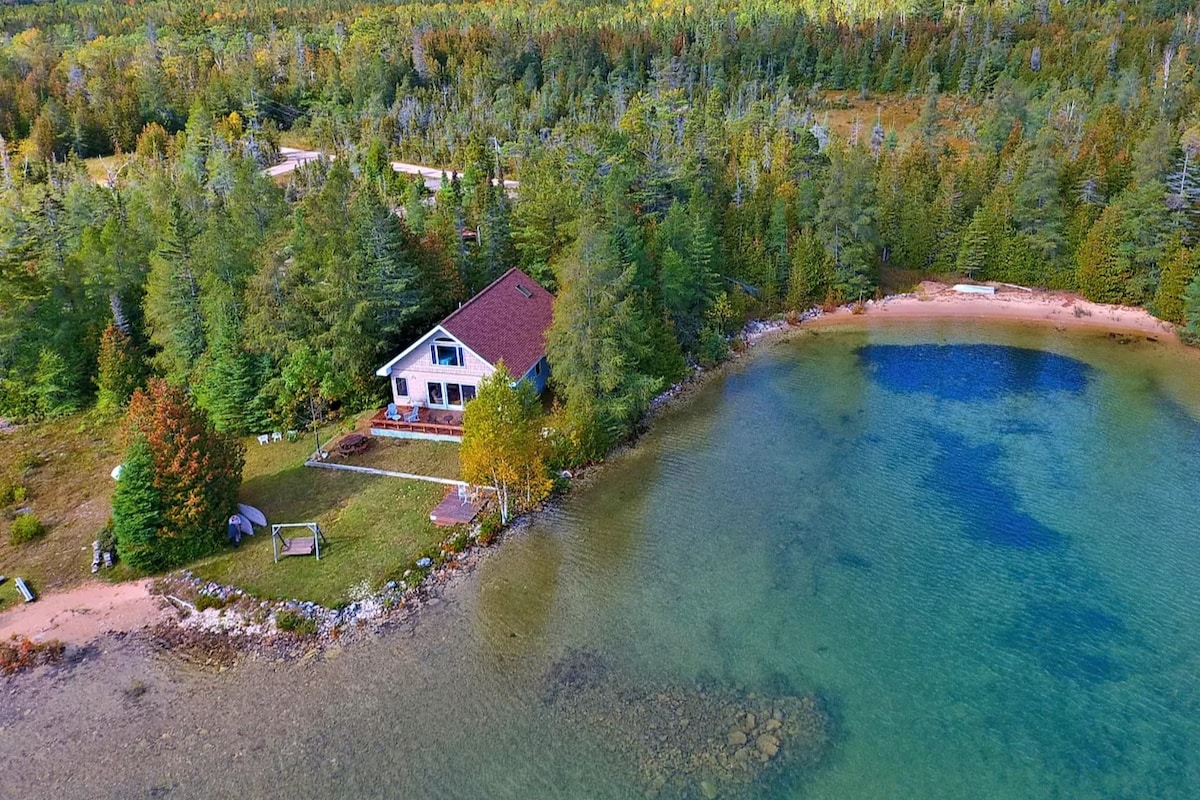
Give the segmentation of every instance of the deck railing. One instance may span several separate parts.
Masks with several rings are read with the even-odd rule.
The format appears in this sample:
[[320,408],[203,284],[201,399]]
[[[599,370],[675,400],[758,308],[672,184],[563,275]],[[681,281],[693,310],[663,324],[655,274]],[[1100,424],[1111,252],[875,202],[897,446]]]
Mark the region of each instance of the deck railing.
[[386,409],[382,409],[370,420],[370,427],[377,429],[460,437],[463,433],[462,423],[452,423],[423,421],[409,422],[387,418]]

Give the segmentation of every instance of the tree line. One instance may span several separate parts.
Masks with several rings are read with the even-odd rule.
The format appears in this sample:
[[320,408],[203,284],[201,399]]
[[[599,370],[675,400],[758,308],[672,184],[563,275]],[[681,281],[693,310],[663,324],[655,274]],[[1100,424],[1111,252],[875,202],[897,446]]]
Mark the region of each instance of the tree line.
[[[1137,304],[1194,332],[1200,324],[1200,117],[1197,110],[1200,23],[1179,4],[975,4],[950,11],[925,5],[814,4],[522,3],[376,6],[305,3],[286,9],[202,10],[189,4],[140,4],[125,17],[104,4],[9,7],[0,12],[0,150],[0,416],[52,417],[91,404],[119,410],[149,374],[186,388],[222,431],[246,433],[382,400],[372,368],[514,263],[557,293],[549,350],[559,410],[553,465],[598,456],[633,426],[653,396],[695,364],[719,361],[747,317],[872,297],[891,270],[949,274],[1077,291],[1097,301]],[[300,170],[282,187],[261,174],[285,132],[322,146],[337,157]],[[453,167],[436,198],[388,167],[397,156]],[[78,158],[110,151],[124,154],[98,182]],[[865,111],[847,129],[828,120],[849,101]],[[508,176],[521,180],[515,199],[492,183]],[[911,121],[894,122],[905,101],[919,109]]]

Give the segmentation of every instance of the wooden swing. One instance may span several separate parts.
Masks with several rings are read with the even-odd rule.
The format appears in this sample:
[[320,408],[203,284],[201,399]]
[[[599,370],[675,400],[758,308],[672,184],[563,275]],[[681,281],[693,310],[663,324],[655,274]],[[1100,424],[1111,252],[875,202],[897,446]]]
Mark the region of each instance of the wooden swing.
[[[314,555],[320,561],[320,547],[322,543],[328,544],[317,522],[302,523],[272,524],[272,543],[274,560],[277,564],[281,557]],[[303,537],[285,538],[280,531],[285,528],[307,528],[312,535]]]

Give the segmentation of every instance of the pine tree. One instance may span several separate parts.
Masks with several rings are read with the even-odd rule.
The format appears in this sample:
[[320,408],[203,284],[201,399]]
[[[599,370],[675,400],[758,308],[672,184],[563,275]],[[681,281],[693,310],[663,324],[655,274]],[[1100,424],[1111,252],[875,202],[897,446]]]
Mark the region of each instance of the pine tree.
[[141,359],[130,336],[114,324],[107,327],[102,335],[98,360],[97,393],[97,411],[103,414],[113,414],[122,411],[135,390],[140,386],[144,378],[144,371]]
[[152,344],[159,348],[158,360],[163,372],[173,381],[183,381],[206,348],[201,310],[201,265],[196,257],[196,249],[201,230],[177,196],[173,196],[166,230],[152,259],[146,299],[146,316]]
[[855,148],[831,147],[831,166],[819,209],[816,230],[824,245],[832,267],[832,290],[843,300],[857,300],[873,291],[877,242],[875,193],[872,172],[873,161],[865,151]]
[[157,487],[153,455],[145,438],[140,436],[133,439],[126,451],[112,502],[112,526],[117,545],[117,553],[121,560],[135,570],[148,573],[159,571],[167,566],[163,553],[157,546],[160,528],[163,522],[161,511],[161,498]]
[[1181,236],[1177,235],[1168,246],[1161,277],[1151,307],[1152,312],[1161,319],[1180,324],[1185,321],[1185,299],[1190,284],[1200,272],[1200,248],[1189,249],[1183,245]]
[[811,228],[805,228],[796,239],[794,243],[787,304],[790,309],[801,310],[815,303],[823,301],[829,289],[826,273],[826,255],[825,250],[819,239]]
[[67,415],[76,410],[79,405],[79,395],[71,386],[71,373],[64,359],[53,349],[45,348],[40,353],[34,373],[32,391],[38,416],[42,419],[52,419]]
[[124,425],[127,439],[131,444],[140,438],[146,442],[153,464],[153,484],[159,499],[160,524],[151,547],[154,554],[146,559],[155,569],[172,567],[214,552],[223,543],[227,518],[235,506],[244,462],[244,452],[239,442],[215,430],[206,412],[194,406],[186,391],[154,378],[145,389],[138,389],[131,398]]
[[1094,301],[1108,303],[1128,303],[1128,282],[1132,272],[1130,261],[1124,249],[1122,231],[1125,220],[1120,206],[1114,205],[1108,207],[1093,226],[1078,253],[1078,285],[1085,296]]

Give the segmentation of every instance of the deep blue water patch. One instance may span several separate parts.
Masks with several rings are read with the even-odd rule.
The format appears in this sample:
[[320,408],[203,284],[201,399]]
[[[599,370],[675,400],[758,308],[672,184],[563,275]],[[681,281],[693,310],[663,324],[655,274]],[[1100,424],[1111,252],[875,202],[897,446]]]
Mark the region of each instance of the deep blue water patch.
[[1020,508],[1019,499],[1010,484],[1001,477],[999,466],[1001,451],[996,444],[972,444],[959,434],[937,428],[932,434],[936,452],[933,472],[927,479],[928,486],[945,497],[947,507],[959,517],[967,535],[976,540],[1006,547],[1047,549],[1062,546],[1063,536]]
[[871,344],[860,347],[857,352],[860,361],[872,379],[889,391],[908,394],[917,393],[932,395],[940,399],[971,402],[989,400],[1013,394],[1064,392],[1080,394],[1085,390],[1090,377],[1091,367],[1081,361],[1057,354],[1031,349],[988,344],[938,345],[934,344],[896,345]]

